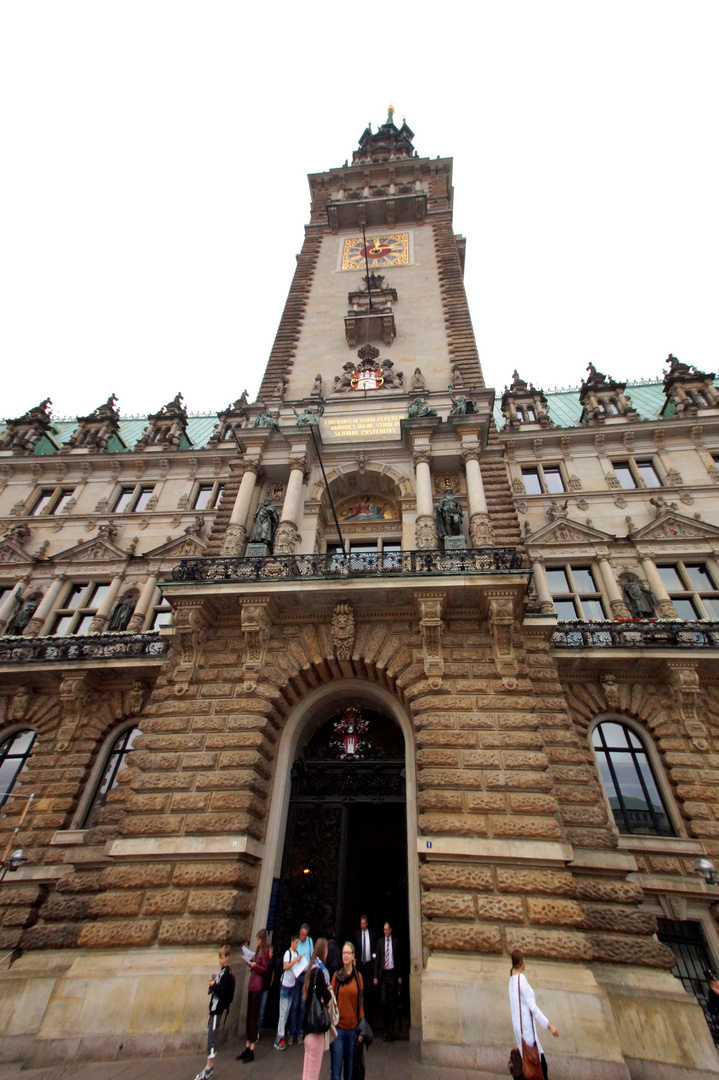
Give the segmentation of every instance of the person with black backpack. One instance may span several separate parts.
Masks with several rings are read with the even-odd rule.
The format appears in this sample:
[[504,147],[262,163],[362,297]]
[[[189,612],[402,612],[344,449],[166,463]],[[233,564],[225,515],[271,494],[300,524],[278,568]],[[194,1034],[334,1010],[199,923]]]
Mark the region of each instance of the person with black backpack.
[[235,990],[235,978],[229,965],[230,945],[224,944],[219,951],[219,973],[213,974],[209,982],[208,992],[210,997],[207,1044],[207,1060],[206,1065],[194,1080],[212,1080],[214,1059],[217,1052],[217,1045],[220,1029],[220,1022],[223,1015],[227,1013],[234,998]]

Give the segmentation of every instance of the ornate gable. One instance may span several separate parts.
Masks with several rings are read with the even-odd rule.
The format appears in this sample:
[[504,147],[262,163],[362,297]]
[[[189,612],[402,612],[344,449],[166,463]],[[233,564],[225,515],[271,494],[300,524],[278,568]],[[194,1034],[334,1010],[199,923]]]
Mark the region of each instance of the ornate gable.
[[195,534],[191,533],[170,540],[145,554],[145,558],[159,558],[199,556],[207,554],[208,544],[203,538]]
[[19,543],[7,538],[5,538],[0,541],[0,565],[8,565],[31,564],[34,560],[33,556],[28,553]]
[[691,517],[672,511],[667,511],[660,515],[652,522],[633,534],[633,540],[678,539],[710,539],[715,542],[719,537],[719,528]]
[[82,542],[71,548],[50,557],[47,561],[51,563],[85,562],[102,563],[110,562],[115,563],[119,561],[124,562],[128,559],[128,553],[109,540],[102,537],[98,537],[91,540]]
[[535,532],[524,536],[525,543],[534,545],[539,544],[574,544],[579,543],[606,544],[614,541],[614,536],[581,523],[572,521],[567,517],[557,519]]

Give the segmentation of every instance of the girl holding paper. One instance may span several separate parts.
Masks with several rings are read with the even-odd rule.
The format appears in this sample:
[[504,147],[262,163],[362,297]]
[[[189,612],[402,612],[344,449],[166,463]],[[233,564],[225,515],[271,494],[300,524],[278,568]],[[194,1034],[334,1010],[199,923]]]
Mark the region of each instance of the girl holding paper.
[[254,1049],[258,1034],[258,1022],[260,1005],[264,982],[264,978],[269,964],[269,953],[267,945],[267,933],[265,929],[261,929],[256,936],[256,950],[252,959],[247,958],[253,955],[243,948],[243,956],[251,971],[248,987],[248,997],[246,1031],[246,1050],[237,1058],[243,1063],[249,1063],[254,1061]]

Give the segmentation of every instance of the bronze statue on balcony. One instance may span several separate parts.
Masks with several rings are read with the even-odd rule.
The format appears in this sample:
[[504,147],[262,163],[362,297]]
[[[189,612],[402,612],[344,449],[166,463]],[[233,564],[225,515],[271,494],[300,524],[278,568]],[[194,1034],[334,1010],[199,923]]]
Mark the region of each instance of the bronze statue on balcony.
[[318,406],[316,411],[310,407],[305,407],[302,412],[298,413],[296,409],[292,405],[292,410],[297,418],[297,426],[318,426],[320,417],[322,416],[325,410],[325,404],[323,399]]
[[39,605],[40,599],[40,593],[33,593],[22,602],[20,606],[8,622],[5,631],[6,636],[21,636],[23,632]]
[[440,538],[462,535],[463,510],[459,502],[453,494],[452,488],[447,486],[443,497],[437,504],[435,514],[438,534]]
[[271,547],[279,522],[278,516],[270,500],[264,500],[259,506],[254,516],[252,530],[249,539],[249,543],[263,543]]
[[647,586],[635,579],[630,579],[621,582],[625,601],[633,618],[655,618],[655,607],[653,595]]
[[450,398],[452,402],[452,406],[449,416],[461,416],[469,414],[477,414],[479,410],[476,401],[461,394],[456,399],[453,393],[453,386],[451,383],[448,387]]
[[277,420],[270,411],[258,414],[255,418],[253,428],[269,428],[274,432],[279,433],[279,425]]
[[109,632],[122,632],[126,630],[135,607],[136,599],[135,595],[131,594],[127,594],[116,604],[109,618],[106,629]]
[[434,417],[438,416],[437,411],[430,407],[428,403],[422,401],[421,397],[416,397],[413,402],[409,405],[407,413],[407,418],[411,419],[415,418]]

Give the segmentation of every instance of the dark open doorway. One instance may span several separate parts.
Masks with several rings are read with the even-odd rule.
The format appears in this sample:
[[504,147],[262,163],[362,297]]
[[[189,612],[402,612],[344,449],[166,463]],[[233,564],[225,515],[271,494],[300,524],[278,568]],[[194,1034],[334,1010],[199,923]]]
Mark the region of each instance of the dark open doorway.
[[[273,938],[276,948],[285,949],[291,932],[307,921],[313,938],[332,937],[339,943],[353,939],[363,913],[368,915],[370,927],[381,936],[383,921],[390,920],[407,956],[409,938],[404,740],[398,725],[387,716],[363,708],[360,719],[368,726],[355,742],[356,731],[348,736],[341,724],[345,711],[341,709],[311,737],[294,763],[281,877],[278,891]],[[403,1013],[408,1016],[408,1002],[403,1001]]]

